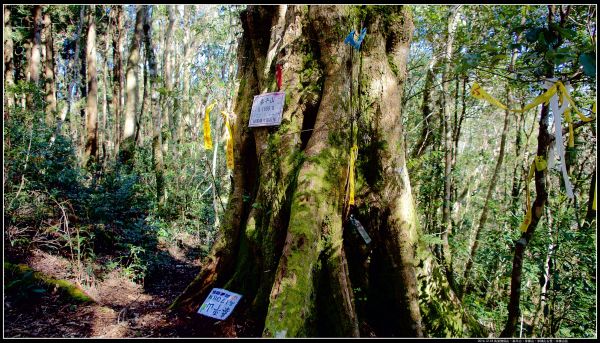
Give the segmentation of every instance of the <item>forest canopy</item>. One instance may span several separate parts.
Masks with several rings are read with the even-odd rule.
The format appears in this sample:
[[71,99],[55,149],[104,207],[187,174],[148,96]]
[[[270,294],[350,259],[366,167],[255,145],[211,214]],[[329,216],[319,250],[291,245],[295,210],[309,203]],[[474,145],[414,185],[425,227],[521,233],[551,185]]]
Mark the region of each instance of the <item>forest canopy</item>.
[[596,133],[596,5],[12,5],[4,5],[3,48],[4,58],[3,117],[4,337],[448,337],[589,338],[597,336]]

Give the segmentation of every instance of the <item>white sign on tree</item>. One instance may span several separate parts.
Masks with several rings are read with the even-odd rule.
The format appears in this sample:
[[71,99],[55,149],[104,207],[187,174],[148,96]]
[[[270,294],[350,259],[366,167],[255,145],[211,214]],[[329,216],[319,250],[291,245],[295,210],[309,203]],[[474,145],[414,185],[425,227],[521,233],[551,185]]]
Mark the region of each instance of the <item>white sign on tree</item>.
[[219,288],[213,288],[207,298],[199,309],[197,313],[220,320],[226,319],[231,313],[241,298],[241,295]]
[[285,97],[285,92],[274,92],[254,96],[249,123],[249,127],[256,127],[280,125],[282,117],[283,108]]

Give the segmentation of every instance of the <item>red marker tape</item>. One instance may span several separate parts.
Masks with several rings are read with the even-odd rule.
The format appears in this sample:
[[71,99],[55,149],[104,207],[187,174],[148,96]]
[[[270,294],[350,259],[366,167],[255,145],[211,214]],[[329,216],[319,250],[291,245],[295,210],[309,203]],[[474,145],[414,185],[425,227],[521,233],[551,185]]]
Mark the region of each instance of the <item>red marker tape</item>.
[[282,79],[282,68],[281,64],[276,64],[276,78],[278,90],[279,91],[281,87]]

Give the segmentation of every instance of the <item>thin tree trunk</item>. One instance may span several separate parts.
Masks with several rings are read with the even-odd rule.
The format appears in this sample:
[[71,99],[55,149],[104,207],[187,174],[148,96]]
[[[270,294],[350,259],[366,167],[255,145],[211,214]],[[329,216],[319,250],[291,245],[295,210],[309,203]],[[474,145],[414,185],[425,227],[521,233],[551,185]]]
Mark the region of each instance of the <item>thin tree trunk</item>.
[[[505,112],[504,124],[501,136],[500,149],[495,167],[489,184],[478,224],[475,229],[471,234],[469,248],[469,253],[465,268],[463,275],[463,285],[460,293],[460,297],[464,296],[470,283],[470,274],[474,261],[481,234],[485,226],[488,217],[489,205],[494,193],[504,158],[506,142],[510,119],[510,112],[507,108]],[[516,60],[518,51],[514,49],[507,69],[509,73],[514,72],[514,67]],[[512,101],[510,84],[506,83],[506,101],[507,107],[512,108]],[[520,38],[519,33],[514,40],[516,44]],[[524,24],[525,17],[520,21]]]
[[424,154],[427,148],[433,141],[433,136],[432,125],[430,121],[430,117],[432,114],[433,106],[431,98],[433,87],[433,83],[435,75],[434,70],[437,60],[434,54],[430,60],[427,68],[427,72],[423,92],[422,108],[421,110],[423,119],[422,123],[421,134],[419,140],[415,145],[411,154],[412,159],[418,158]]
[[[5,124],[10,118],[10,110],[15,104],[15,97],[12,91],[8,91],[9,88],[15,85],[14,80],[15,66],[13,60],[13,53],[14,55],[13,47],[11,17],[11,6],[5,4],[4,9],[4,43],[3,41],[4,65],[4,120]],[[5,141],[9,146],[10,140],[6,133]]]
[[161,95],[161,103],[163,108],[162,121],[168,131],[164,132],[162,137],[163,147],[163,153],[167,153],[169,145],[170,144],[175,142],[174,138],[174,124],[172,118],[171,108],[171,103],[173,84],[172,65],[171,61],[172,49],[172,38],[175,19],[172,6],[167,6],[168,14],[168,22],[164,36],[163,73],[164,85],[168,95]]
[[141,55],[140,51],[145,13],[144,8],[140,5],[136,5],[136,17],[134,34],[131,41],[130,50],[126,72],[126,95],[125,122],[123,131],[122,146],[119,154],[121,163],[131,167],[135,152],[135,137],[137,112],[136,107],[140,100],[139,96],[138,67]]
[[[39,86],[40,75],[41,49],[41,32],[43,27],[42,10],[41,5],[34,5],[32,8],[33,23],[32,38],[28,45],[30,49],[28,52],[28,64],[26,78],[28,82],[32,82],[37,86]],[[34,98],[32,92],[27,92],[26,99],[27,108],[34,109]]]
[[[108,81],[109,77],[108,66],[108,62],[112,23],[112,14],[109,19],[104,38],[105,40],[103,67],[103,101],[101,127],[98,140],[102,148],[102,156],[101,163],[103,167],[108,158],[107,144],[108,146],[110,141],[110,136],[107,131],[108,103],[108,96],[109,88]],[[106,6],[102,9],[105,11],[108,6]]]
[[[539,172],[536,168],[535,173],[535,180],[536,196],[531,209],[532,215],[531,221],[526,231],[521,234],[521,238],[515,242],[514,256],[513,260],[511,278],[511,292],[508,307],[508,316],[506,324],[500,336],[503,337],[512,337],[516,329],[516,325],[520,312],[521,281],[524,253],[528,243],[532,238],[533,234],[542,215],[548,196],[546,185],[546,180],[547,168]],[[543,104],[540,117],[538,138],[537,155],[542,157],[547,160],[548,149],[552,138],[548,130],[549,114],[549,105]],[[554,6],[549,4],[548,25],[551,28],[554,14]],[[545,74],[547,78],[552,78],[554,75],[553,65],[547,64]],[[559,47],[562,43],[562,38],[558,37],[553,48]],[[563,21],[562,17],[559,27],[562,27],[566,19],[566,15]]]
[[43,40],[45,44],[43,48],[43,63],[44,73],[46,106],[45,110],[46,114],[46,124],[50,127],[56,121],[57,111],[56,86],[54,68],[55,64],[54,57],[54,51],[52,27],[51,19],[49,14],[45,14],[43,18],[43,30],[42,32]]
[[[539,337],[543,337],[543,328],[547,312],[548,293],[550,284],[550,278],[552,266],[552,262],[555,245],[553,241],[553,219],[549,208],[546,208],[546,214],[548,221],[548,237],[550,237],[550,241],[548,245],[546,257],[544,264],[543,273],[540,280],[540,299],[532,323],[532,337],[536,337],[536,332],[539,332]],[[537,325],[541,320],[541,328],[537,331]]]
[[450,115],[451,109],[451,103],[449,97],[449,85],[451,69],[450,61],[453,53],[453,47],[456,31],[457,23],[460,16],[460,4],[452,8],[448,18],[446,42],[446,49],[443,62],[444,66],[444,70],[442,76],[442,89],[444,141],[444,158],[445,162],[444,175],[444,197],[442,215],[442,223],[443,225],[441,234],[442,244],[442,252],[443,262],[447,277],[451,287],[455,288],[454,281],[452,263],[452,256],[449,243],[449,238],[452,234],[451,207],[452,177],[451,173],[452,163],[452,128]]
[[146,50],[146,56],[148,64],[148,70],[149,86],[151,94],[151,101],[150,110],[152,114],[153,127],[152,142],[152,150],[153,168],[155,173],[156,183],[156,191],[159,213],[162,212],[165,200],[164,179],[164,168],[161,144],[161,116],[160,111],[159,96],[157,88],[158,84],[158,71],[155,52],[152,42],[152,19],[150,13],[145,17],[147,22],[144,26],[144,39]]
[[87,135],[83,165],[89,166],[93,163],[98,162],[98,142],[97,93],[98,89],[97,84],[96,55],[96,36],[95,13],[95,5],[91,5],[88,14],[88,26],[86,50],[87,80],[88,86],[86,114],[86,127]]
[[121,5],[113,5],[111,9],[111,15],[112,19],[115,24],[115,31],[112,38],[113,58],[113,95],[112,97],[114,121],[114,146],[113,153],[115,157],[118,156],[119,148],[121,140],[121,134],[122,108],[121,104],[123,85],[121,48],[123,44],[124,35],[123,22],[123,10]]

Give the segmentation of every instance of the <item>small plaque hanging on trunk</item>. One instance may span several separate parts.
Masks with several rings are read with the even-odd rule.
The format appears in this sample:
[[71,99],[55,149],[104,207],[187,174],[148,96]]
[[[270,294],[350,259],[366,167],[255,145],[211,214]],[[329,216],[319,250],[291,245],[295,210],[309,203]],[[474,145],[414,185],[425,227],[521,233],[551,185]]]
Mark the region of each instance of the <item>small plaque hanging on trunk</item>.
[[349,222],[351,226],[355,229],[356,229],[367,245],[371,242],[371,239],[366,231],[360,222],[355,218],[353,214],[350,214],[349,218]]
[[207,298],[200,307],[197,313],[220,320],[226,319],[231,313],[241,298],[241,295],[219,288],[213,288]]
[[275,126],[281,124],[285,96],[285,92],[274,92],[254,96],[249,123],[249,127]]

